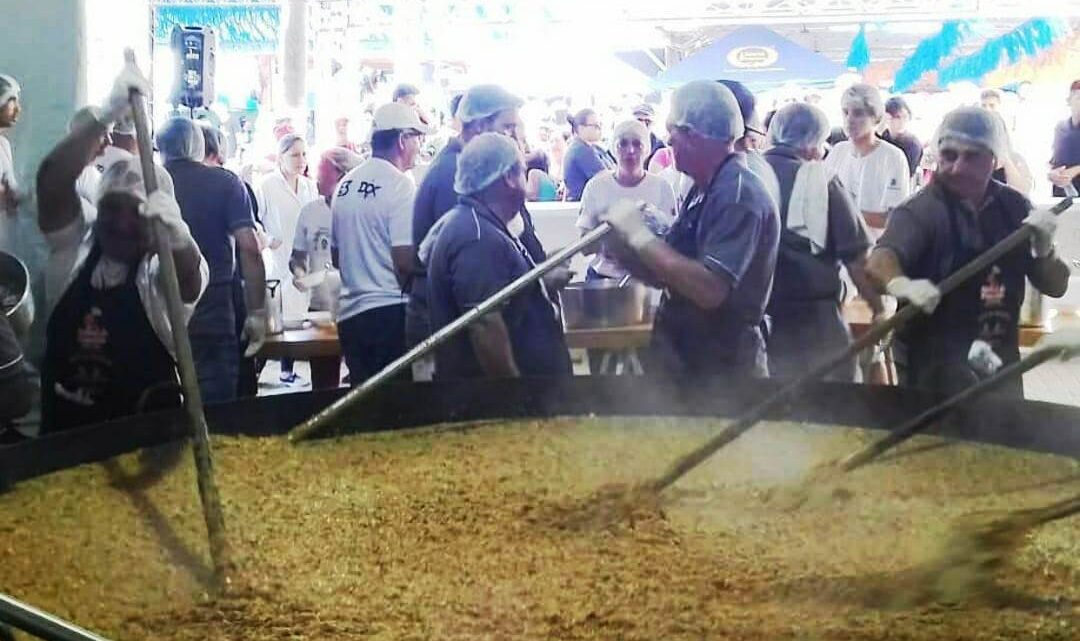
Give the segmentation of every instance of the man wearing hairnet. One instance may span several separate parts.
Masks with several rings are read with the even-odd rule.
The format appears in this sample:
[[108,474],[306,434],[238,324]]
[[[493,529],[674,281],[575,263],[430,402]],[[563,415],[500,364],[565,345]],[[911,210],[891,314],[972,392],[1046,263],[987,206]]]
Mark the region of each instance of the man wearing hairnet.
[[[821,160],[830,129],[826,115],[816,107],[803,102],[785,106],[775,113],[768,131],[770,147],[763,155],[778,178],[781,233],[774,283],[767,309],[771,320],[768,347],[770,375],[779,378],[795,378],[810,370],[822,354],[842,351],[850,342],[850,334],[841,314],[843,288],[840,277],[841,265],[845,266],[858,290],[877,315],[883,311],[882,299],[864,272],[870,245],[869,236],[859,212],[838,180],[830,177]],[[856,374],[856,360],[852,360],[830,372],[825,379],[854,382]]]
[[748,168],[760,178],[775,203],[780,204],[780,188],[772,167],[765,160],[761,151],[765,144],[765,132],[756,108],[756,99],[747,87],[738,81],[722,79],[717,81],[728,88],[736,98],[744,124],[744,133],[735,142],[735,150],[745,154]]
[[19,84],[13,77],[0,73],[0,214],[14,215],[18,205],[17,181],[15,177],[14,162],[10,142],[4,134],[16,124],[22,112],[20,100],[21,89]]
[[[937,149],[938,165],[932,183],[895,209],[869,261],[868,271],[880,286],[903,303],[916,305],[926,314],[898,332],[895,349],[898,372],[902,384],[952,394],[992,373],[996,367],[1019,360],[1018,331],[1019,313],[1025,291],[1025,276],[1040,291],[1055,298],[1065,294],[1070,270],[1054,251],[1055,215],[1036,209],[1022,194],[990,178],[998,156],[1007,152],[1006,134],[999,118],[983,108],[965,107],[947,113],[931,143]],[[1035,231],[1029,246],[1021,246],[997,260],[995,264],[944,297],[934,285],[1021,227],[1029,224]],[[1008,396],[1023,397],[1022,381],[1017,377],[998,389]]]
[[95,162],[95,166],[99,173],[103,173],[114,163],[121,160],[134,160],[138,154],[138,148],[134,123],[131,118],[126,118],[113,125],[107,145]]
[[631,250],[624,263],[633,273],[665,289],[654,325],[650,368],[678,375],[729,374],[744,376],[767,376],[768,372],[762,324],[776,260],[780,223],[775,204],[761,179],[748,168],[744,154],[736,151],[735,142],[744,135],[744,125],[736,99],[727,87],[712,81],[694,81],[675,91],[667,124],[676,168],[693,180],[694,185],[683,202],[674,225],[662,239],[656,236],[646,223],[644,208],[626,200],[611,207],[605,217]]
[[[455,189],[462,199],[446,216],[427,258],[432,329],[438,331],[536,266],[532,255],[508,226],[521,210],[526,194],[525,162],[517,143],[508,136],[488,132],[471,139],[458,157]],[[438,379],[486,377],[569,376],[572,369],[553,294],[541,280],[515,295],[500,310],[489,313],[472,324],[466,332],[448,341],[437,353],[435,374]]]
[[[446,145],[433,162],[418,188],[413,211],[413,247],[417,249],[439,219],[458,203],[458,195],[454,189],[454,180],[457,169],[457,160],[465,144],[484,132],[495,132],[519,141],[524,134],[519,110],[524,101],[497,85],[477,85],[469,89],[460,102],[455,116],[462,122],[462,134]],[[431,333],[427,307],[427,287],[426,274],[422,261],[418,261],[410,285],[410,298],[407,310],[407,340],[410,345],[418,343]],[[527,210],[522,206],[520,215],[511,221],[510,226],[536,262],[542,262],[546,257],[541,244],[537,238]]]
[[234,277],[238,261],[245,288],[246,318],[244,322],[244,336],[249,343],[244,355],[253,357],[261,347],[266,335],[267,313],[265,302],[265,268],[261,258],[248,192],[238,177],[225,169],[204,165],[205,141],[202,127],[188,117],[174,117],[165,122],[157,135],[157,147],[175,186],[176,198],[184,219],[209,266],[210,276],[206,290],[188,326],[200,390],[206,403],[219,403],[235,399],[238,392],[240,359],[239,342],[235,329],[237,322],[233,295]]
[[102,177],[97,203],[97,217],[92,223],[74,188],[79,175],[91,162],[109,125],[129,113],[129,95],[132,90],[149,93],[148,83],[132,65],[120,73],[98,119],[89,119],[75,128],[44,160],[37,174],[38,222],[50,250],[47,294],[57,301],[48,320],[42,375],[42,430],[48,432],[105,421],[137,412],[180,405],[180,393],[171,332],[151,228],[154,221],[163,225],[176,264],[181,296],[189,319],[209,279],[209,270],[171,194],[171,183],[162,169],[159,173],[161,188],[147,198],[139,165],[123,161],[114,164]]

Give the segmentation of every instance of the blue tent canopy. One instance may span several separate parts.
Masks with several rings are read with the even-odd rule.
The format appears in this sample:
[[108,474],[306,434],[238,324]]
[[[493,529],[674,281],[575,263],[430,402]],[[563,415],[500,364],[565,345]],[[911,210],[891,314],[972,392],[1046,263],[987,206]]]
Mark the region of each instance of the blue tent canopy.
[[224,50],[254,53],[273,53],[277,47],[281,19],[280,8],[276,3],[264,2],[241,4],[216,5],[208,3],[160,3],[154,7],[155,15],[155,41],[160,44],[168,44],[174,26],[197,26],[212,27],[217,34],[219,46]]
[[660,88],[676,86],[693,80],[708,79],[727,79],[739,81],[753,89],[764,89],[792,82],[808,85],[829,85],[846,71],[844,67],[781,36],[768,28],[757,26],[746,26],[737,29],[668,69],[653,80]]

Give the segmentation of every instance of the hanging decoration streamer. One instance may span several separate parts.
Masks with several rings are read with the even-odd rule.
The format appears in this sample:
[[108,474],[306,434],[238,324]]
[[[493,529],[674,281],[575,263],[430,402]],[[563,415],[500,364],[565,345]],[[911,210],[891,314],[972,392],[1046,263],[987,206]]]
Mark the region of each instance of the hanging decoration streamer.
[[160,44],[168,44],[174,26],[209,26],[215,30],[220,47],[225,50],[259,53],[273,53],[278,45],[281,16],[280,7],[275,3],[223,5],[195,4],[162,4],[155,5],[155,41]]
[[861,25],[857,34],[852,42],[846,64],[846,68],[856,70],[860,72],[864,71],[870,64],[870,53],[865,28],[865,24]]
[[953,52],[973,31],[971,21],[946,21],[936,35],[927,38],[920,42],[912,54],[897,71],[894,77],[893,92],[899,93],[908,90],[926,73],[937,70],[943,60]]
[[940,70],[938,77],[938,84],[943,87],[959,81],[969,81],[978,83],[988,74],[1005,64],[1013,65],[1025,58],[1032,57],[1049,48],[1058,40],[1069,33],[1068,23],[1060,19],[1037,18],[1026,21],[1014,30],[999,37],[988,40],[980,50],[968,56],[961,57]]
[[1053,47],[1032,58],[1027,58],[1017,64],[998,69],[983,78],[983,85],[993,87],[1000,87],[1019,82],[1034,82],[1057,83],[1067,86],[1074,78],[1077,69],[1080,69],[1080,32],[1073,32],[1071,36],[1066,37],[1055,43]]

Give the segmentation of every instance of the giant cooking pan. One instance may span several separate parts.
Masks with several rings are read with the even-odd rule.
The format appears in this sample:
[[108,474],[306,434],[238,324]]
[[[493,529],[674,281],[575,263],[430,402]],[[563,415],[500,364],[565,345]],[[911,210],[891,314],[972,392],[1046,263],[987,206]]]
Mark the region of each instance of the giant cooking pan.
[[[578,377],[564,380],[517,380],[389,385],[343,417],[337,430],[326,435],[401,429],[446,422],[560,416],[732,416],[780,389],[775,381],[733,382],[721,379],[678,381],[640,377]],[[0,487],[69,467],[102,460],[140,448],[180,439],[186,430],[182,410],[141,415],[81,428],[0,449]],[[932,428],[928,434],[1080,458],[1080,409],[1051,403],[981,399]],[[823,383],[805,391],[799,403],[769,418],[885,430],[897,425],[941,399],[931,394],[900,388]],[[215,434],[262,436],[284,435],[289,429],[340,397],[344,389],[248,399],[206,408],[210,429]]]

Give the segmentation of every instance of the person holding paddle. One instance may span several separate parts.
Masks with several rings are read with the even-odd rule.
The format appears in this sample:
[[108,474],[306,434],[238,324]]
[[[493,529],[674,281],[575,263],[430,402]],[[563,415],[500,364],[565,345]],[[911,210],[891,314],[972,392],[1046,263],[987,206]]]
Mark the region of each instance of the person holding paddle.
[[111,165],[102,177],[96,204],[96,219],[76,191],[76,181],[95,156],[107,126],[129,113],[131,91],[149,94],[149,85],[131,62],[118,77],[100,119],[90,118],[71,131],[44,160],[37,175],[38,223],[50,249],[47,282],[57,302],[49,318],[42,372],[42,430],[48,432],[109,420],[145,409],[180,406],[180,394],[173,337],[167,312],[160,262],[151,239],[151,221],[161,221],[175,262],[186,322],[190,317],[209,280],[209,269],[180,213],[180,209],[172,194],[172,184],[163,168],[155,167],[161,189],[147,196],[140,164],[126,159]]
[[[894,351],[901,384],[953,394],[994,372],[995,366],[1019,361],[1019,314],[1025,291],[1025,277],[1046,296],[1061,297],[1067,289],[1070,268],[1055,254],[1053,238],[1057,223],[1054,213],[1035,209],[1022,194],[991,178],[998,157],[1007,152],[1007,139],[1001,120],[983,108],[963,107],[946,114],[932,142],[937,150],[938,166],[931,184],[892,211],[886,229],[871,256],[867,270],[883,290],[906,304],[914,304],[926,313],[898,333]],[[942,297],[935,284],[1024,225],[1034,229],[1031,241],[1016,248],[956,290]],[[1023,397],[1022,381],[1018,377],[1000,390],[1011,397]]]

